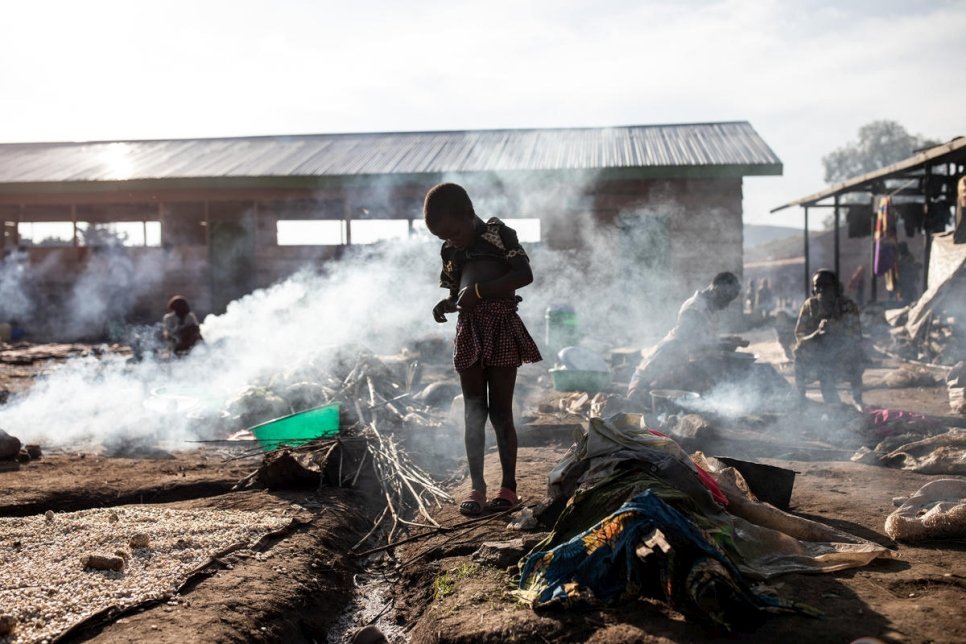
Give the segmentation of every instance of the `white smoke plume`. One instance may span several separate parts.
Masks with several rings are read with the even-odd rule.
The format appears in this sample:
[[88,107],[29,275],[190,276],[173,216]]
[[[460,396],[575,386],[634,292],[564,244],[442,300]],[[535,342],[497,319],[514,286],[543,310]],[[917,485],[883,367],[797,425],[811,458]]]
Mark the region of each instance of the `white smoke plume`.
[[[302,369],[308,363],[323,371],[343,345],[361,346],[376,353],[396,353],[411,339],[435,335],[452,340],[455,318],[440,326],[432,320],[431,307],[447,293],[438,287],[440,240],[425,237],[350,248],[338,262],[327,262],[321,272],[307,269],[269,288],[258,290],[229,304],[224,314],[207,316],[201,324],[207,347],[179,361],[157,362],[150,357],[137,364],[116,357],[74,360],[39,379],[33,389],[0,408],[0,426],[27,442],[62,448],[93,448],[107,444],[146,441],[173,449],[193,447],[187,441],[222,437],[225,429],[198,416],[199,410],[213,410],[245,386],[268,383],[275,374]],[[678,279],[661,266],[669,244],[666,221],[679,213],[674,202],[618,214],[617,225],[595,223],[583,185],[561,184],[551,191],[533,189],[532,185],[504,180],[497,191],[478,192],[505,196],[474,199],[479,216],[562,218],[581,242],[581,251],[553,249],[539,243],[528,247],[536,281],[519,292],[523,299],[519,312],[539,345],[543,345],[544,312],[551,305],[568,304],[575,308],[583,344],[604,354],[610,347],[653,342],[669,329],[682,298]],[[109,254],[77,282],[73,303],[90,305],[90,310],[73,314],[79,323],[95,323],[99,316],[120,316],[130,303],[117,289],[122,286],[132,290],[157,278],[154,267]],[[544,350],[545,367],[553,367],[554,357]],[[479,186],[465,184],[472,198]]]

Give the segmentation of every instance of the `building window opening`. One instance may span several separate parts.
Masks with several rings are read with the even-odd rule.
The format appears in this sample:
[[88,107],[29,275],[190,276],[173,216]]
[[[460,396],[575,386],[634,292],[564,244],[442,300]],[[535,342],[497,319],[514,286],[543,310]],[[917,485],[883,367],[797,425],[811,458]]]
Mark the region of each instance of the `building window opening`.
[[64,222],[19,222],[17,228],[18,236],[21,244],[27,246],[38,246],[51,247],[72,246],[74,239],[74,227],[73,222],[68,221]]
[[409,237],[409,228],[408,219],[360,219],[351,221],[351,240],[353,245],[371,244],[383,241],[403,240]]
[[278,220],[276,226],[277,242],[278,246],[337,246],[346,244],[346,222],[342,220]]
[[161,243],[161,224],[157,221],[133,221],[131,222],[109,222],[105,223],[85,222],[77,222],[78,245],[92,247],[113,246],[136,247],[159,247]]

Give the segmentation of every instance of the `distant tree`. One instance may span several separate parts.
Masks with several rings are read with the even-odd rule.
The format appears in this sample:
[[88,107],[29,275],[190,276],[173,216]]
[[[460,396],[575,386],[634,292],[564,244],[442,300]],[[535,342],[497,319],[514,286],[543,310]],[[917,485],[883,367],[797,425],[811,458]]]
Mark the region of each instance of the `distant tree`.
[[91,223],[85,228],[78,227],[78,232],[82,245],[87,246],[96,246],[119,247],[124,246],[128,238],[128,234],[123,231],[114,230],[109,226],[105,224]]
[[914,154],[917,149],[938,145],[938,142],[916,135],[912,135],[898,122],[887,120],[877,120],[858,128],[858,141],[850,142],[823,157],[824,179],[827,183],[835,183],[873,171],[904,159]]
[[[868,173],[900,161],[913,155],[917,150],[937,145],[938,141],[911,134],[899,123],[889,120],[877,120],[860,127],[858,131],[858,140],[850,142],[823,157],[824,179],[829,184],[835,183]],[[822,222],[824,228],[831,229],[834,225],[834,216],[830,214]],[[849,195],[844,195],[842,203],[850,203]]]

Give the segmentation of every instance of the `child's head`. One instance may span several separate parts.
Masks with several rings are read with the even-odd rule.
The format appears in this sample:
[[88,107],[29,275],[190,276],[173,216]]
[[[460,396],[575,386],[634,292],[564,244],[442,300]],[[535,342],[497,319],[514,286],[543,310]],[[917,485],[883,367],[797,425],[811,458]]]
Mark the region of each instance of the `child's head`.
[[186,299],[180,295],[175,295],[168,301],[167,308],[170,311],[183,318],[190,312],[190,307]]
[[454,183],[441,183],[430,189],[425,198],[423,210],[426,226],[432,234],[459,247],[467,245],[472,239],[476,217],[472,202],[464,188]]

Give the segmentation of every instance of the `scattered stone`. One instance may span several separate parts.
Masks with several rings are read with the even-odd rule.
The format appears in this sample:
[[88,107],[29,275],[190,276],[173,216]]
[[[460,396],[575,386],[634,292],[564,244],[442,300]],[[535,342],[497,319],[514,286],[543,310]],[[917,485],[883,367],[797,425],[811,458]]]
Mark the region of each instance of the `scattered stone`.
[[934,386],[937,382],[936,378],[926,370],[908,367],[902,367],[886,374],[882,379],[882,386],[888,388],[908,388],[926,386]]
[[150,547],[150,538],[148,534],[143,532],[141,533],[137,533],[131,537],[129,544],[132,549],[142,548],[146,548]]
[[471,557],[473,561],[482,565],[495,567],[502,569],[519,561],[526,554],[527,549],[522,538],[518,538],[507,541],[499,542],[484,542]]
[[256,475],[256,480],[270,490],[279,489],[289,489],[318,488],[321,478],[321,471],[311,470],[301,463],[289,450],[283,449],[268,455]]
[[688,452],[701,449],[706,442],[713,439],[717,433],[716,429],[703,417],[697,414],[670,415],[660,428],[677,441]]
[[0,461],[5,460],[17,460],[19,454],[21,449],[21,441],[17,438],[0,429]]
[[351,644],[383,644],[388,642],[388,640],[379,628],[373,625],[369,625],[358,630],[353,634],[350,640]]
[[122,549],[118,549],[114,551],[114,555],[122,558],[126,562],[130,561],[131,553]]
[[45,520],[48,522],[53,522],[55,516],[53,511],[49,510],[44,513]]
[[125,561],[122,557],[110,555],[100,555],[96,554],[86,556],[81,559],[82,567],[86,569],[103,570],[122,571],[125,565]]
[[24,450],[25,449],[32,460],[37,460],[41,459],[43,455],[42,450],[40,445],[31,444],[24,446]]
[[458,384],[442,381],[435,382],[427,386],[415,395],[414,399],[425,403],[430,406],[442,409],[451,404],[454,397],[461,393],[461,389]]
[[119,521],[119,517],[117,513],[113,511],[109,514],[108,519],[109,523],[116,523]]

